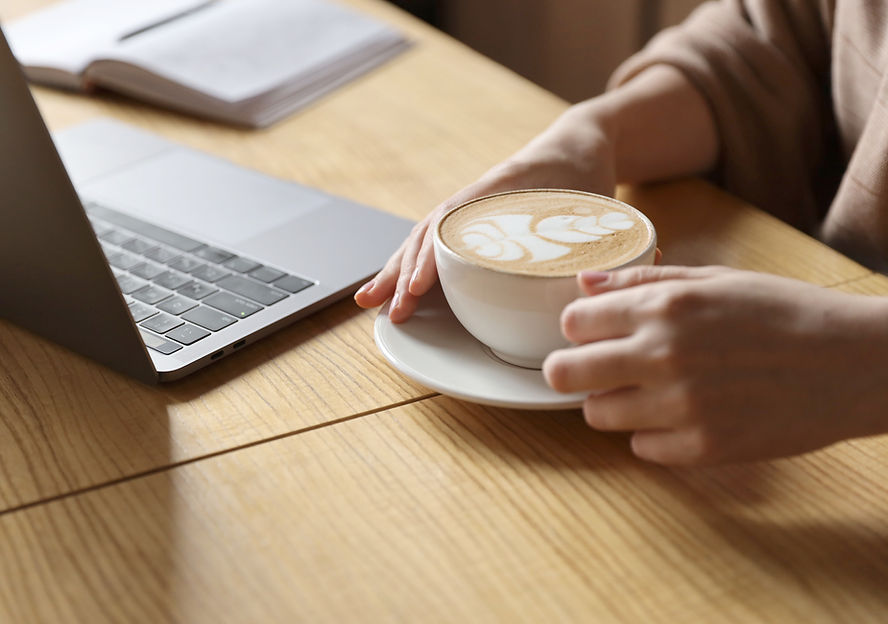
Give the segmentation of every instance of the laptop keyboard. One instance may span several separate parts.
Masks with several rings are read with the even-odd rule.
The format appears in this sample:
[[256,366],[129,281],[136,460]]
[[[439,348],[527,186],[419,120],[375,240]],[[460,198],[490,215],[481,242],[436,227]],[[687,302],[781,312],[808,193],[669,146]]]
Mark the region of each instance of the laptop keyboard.
[[164,354],[171,354],[313,285],[313,281],[275,269],[255,261],[203,243],[92,202],[85,203],[88,216],[144,341],[148,347]]

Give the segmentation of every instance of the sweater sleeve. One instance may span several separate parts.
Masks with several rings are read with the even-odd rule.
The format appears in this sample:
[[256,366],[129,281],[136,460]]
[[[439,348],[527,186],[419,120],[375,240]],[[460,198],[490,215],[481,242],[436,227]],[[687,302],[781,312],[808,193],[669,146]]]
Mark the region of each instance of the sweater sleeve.
[[826,151],[834,133],[829,92],[830,36],[833,9],[831,0],[723,0],[702,5],[682,25],[660,32],[643,50],[623,63],[610,79],[609,89],[624,83],[651,65],[665,63],[678,68],[701,93],[710,107],[719,133],[720,151],[715,178],[725,189],[805,230],[812,231],[825,210],[818,198],[819,177]]

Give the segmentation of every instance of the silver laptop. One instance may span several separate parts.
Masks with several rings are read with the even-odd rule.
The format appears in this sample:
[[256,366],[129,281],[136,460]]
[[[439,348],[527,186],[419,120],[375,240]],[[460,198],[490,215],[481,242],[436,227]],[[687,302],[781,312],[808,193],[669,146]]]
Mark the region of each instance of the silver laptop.
[[55,135],[55,145],[40,116],[19,67],[0,32],[0,315],[15,323],[126,374],[148,383],[177,379],[229,354],[270,332],[351,293],[355,286],[381,267],[413,225],[409,221],[312,189],[259,174],[113,121],[90,122]]

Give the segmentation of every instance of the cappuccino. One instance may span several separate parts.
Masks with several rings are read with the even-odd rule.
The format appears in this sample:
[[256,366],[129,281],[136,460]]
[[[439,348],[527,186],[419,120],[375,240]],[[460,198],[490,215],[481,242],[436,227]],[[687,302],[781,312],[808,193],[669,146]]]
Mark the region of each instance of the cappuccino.
[[559,319],[565,305],[582,295],[575,274],[584,269],[606,270],[634,265],[653,264],[656,254],[656,233],[650,221],[631,206],[607,197],[577,191],[539,189],[504,193],[477,199],[458,206],[444,216],[433,232],[434,251],[439,280],[452,312],[469,333],[501,360],[521,367],[540,368],[544,359],[552,350],[569,346],[561,331]]
[[542,189],[510,192],[481,198],[464,204],[445,215],[438,227],[441,240],[448,248],[467,261],[498,271],[538,276],[555,277],[573,275],[584,269],[601,270],[612,269],[633,261],[651,247],[655,234],[649,221],[628,205],[613,199],[579,191]]

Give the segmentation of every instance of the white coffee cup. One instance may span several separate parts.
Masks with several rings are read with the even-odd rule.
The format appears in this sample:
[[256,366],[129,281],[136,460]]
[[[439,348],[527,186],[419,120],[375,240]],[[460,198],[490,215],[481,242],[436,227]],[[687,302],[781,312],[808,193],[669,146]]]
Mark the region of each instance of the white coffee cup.
[[[505,362],[528,368],[541,368],[543,360],[551,351],[570,345],[560,331],[560,315],[567,304],[583,295],[577,283],[576,274],[583,269],[606,270],[654,263],[657,243],[655,229],[647,217],[631,206],[608,197],[577,191],[550,189],[536,189],[502,193],[473,200],[457,206],[442,217],[433,231],[434,251],[439,279],[446,298],[454,314],[466,330]],[[585,245],[610,244],[620,235],[619,227],[635,237],[630,254],[613,252],[614,264],[599,256],[587,267],[584,260],[574,260],[567,274],[539,275],[539,262],[552,264],[558,260],[527,261],[528,249],[538,245],[546,254],[561,253],[556,247],[571,247],[572,258],[582,251],[596,251]],[[460,244],[467,240],[476,246],[457,251],[444,241],[442,226],[460,210],[467,221],[460,234]],[[553,224],[572,223],[571,230],[544,231]],[[512,259],[519,253],[524,253],[523,266],[517,266],[514,260],[498,260],[505,255]],[[608,221],[604,216],[583,215],[587,209],[613,215]],[[539,206],[544,206],[548,217],[539,221]],[[498,249],[507,250],[491,261],[488,256]],[[526,205],[532,216],[517,215]],[[532,223],[531,231],[523,232],[523,223]],[[619,212],[627,216],[622,222],[618,216]],[[482,214],[491,209],[497,214]],[[563,209],[565,215],[554,214]],[[452,230],[448,237],[456,239]]]

